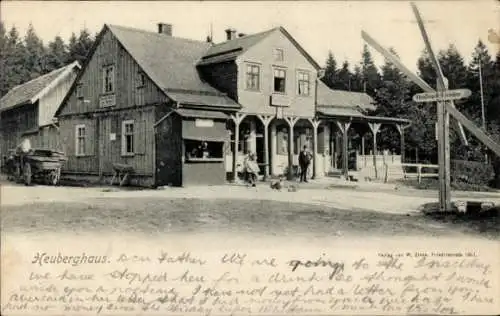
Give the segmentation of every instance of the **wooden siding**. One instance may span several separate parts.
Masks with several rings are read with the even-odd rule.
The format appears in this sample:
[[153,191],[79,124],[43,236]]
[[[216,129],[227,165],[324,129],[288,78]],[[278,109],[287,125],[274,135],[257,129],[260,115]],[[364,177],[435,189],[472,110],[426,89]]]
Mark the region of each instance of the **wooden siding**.
[[238,78],[238,68],[235,62],[231,61],[201,67],[200,70],[204,79],[208,82],[214,87],[220,91],[226,93],[231,99],[237,100]]
[[2,142],[0,145],[2,155],[10,149],[14,149],[21,141],[23,133],[29,130],[36,130],[38,127],[37,121],[38,117],[38,103],[35,104],[31,104],[8,110],[1,113],[0,122],[0,132],[2,135]]
[[156,129],[155,140],[156,138],[156,185],[162,186],[165,185],[182,186],[182,173],[183,165],[182,161],[183,153],[183,147],[181,135],[182,127],[182,118],[176,114],[172,114],[159,124]]
[[[115,95],[116,103],[112,108],[124,108],[165,102],[165,97],[163,93],[147,76],[143,87],[138,88],[137,79],[138,74],[142,71],[139,66],[108,29],[102,36],[101,41],[97,47],[90,60],[78,82],[81,86],[83,98],[77,98],[77,89],[73,89],[66,103],[63,107],[60,114],[62,116],[71,114],[93,112],[100,109],[99,104],[100,97],[104,95]],[[111,94],[103,94],[103,66],[115,65],[115,91]]]
[[[154,119],[154,111],[152,107],[129,110],[102,113],[86,118],[81,116],[67,117],[63,117],[60,122],[61,128],[61,134],[65,144],[68,157],[68,161],[65,171],[79,173],[86,173],[102,175],[109,175],[113,173],[112,165],[115,163],[130,165],[134,170],[134,174],[145,176],[153,176],[154,152],[154,133],[153,129]],[[89,141],[94,144],[85,156],[77,156],[75,149],[75,129],[78,124],[85,124]],[[122,122],[128,120],[134,120],[134,155],[128,156],[122,155],[122,141],[123,135],[122,126]]]
[[51,124],[55,113],[59,107],[64,98],[70,89],[77,75],[77,71],[73,70],[71,73],[66,76],[54,87],[46,94],[40,98],[39,103],[38,123],[40,127],[41,126]]
[[[315,113],[315,89],[316,71],[314,67],[290,41],[284,34],[279,31],[275,31],[263,40],[238,57],[237,62],[239,71],[238,78],[238,101],[243,107],[242,112],[247,113],[255,113],[272,115],[276,115],[276,108],[270,105],[270,97],[273,93],[274,85],[273,67],[278,67],[286,70],[286,75],[285,94],[277,94],[289,98],[290,106],[284,109],[284,115],[308,117],[314,117]],[[255,63],[260,65],[260,91],[251,91],[246,89],[246,67],[247,63]],[[310,76],[310,92],[309,96],[302,96],[298,95],[297,71],[308,71]],[[280,62],[274,60],[274,48],[282,49],[284,53],[284,61]]]
[[52,150],[63,151],[64,149],[61,142],[58,128],[49,125],[42,127],[36,132],[25,135],[25,137],[29,139],[31,144],[32,148],[43,148]]

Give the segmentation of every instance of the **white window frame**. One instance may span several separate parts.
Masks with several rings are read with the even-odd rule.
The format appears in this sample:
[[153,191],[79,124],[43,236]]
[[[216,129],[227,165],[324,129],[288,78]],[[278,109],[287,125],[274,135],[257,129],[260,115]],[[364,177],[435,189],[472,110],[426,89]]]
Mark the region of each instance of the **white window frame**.
[[[285,68],[277,67],[273,67],[272,72],[272,90],[274,94],[286,94],[287,84],[287,69]],[[284,77],[281,79],[285,80],[284,81],[283,91],[276,91],[275,88],[275,80],[276,78],[280,78],[282,77],[276,77],[275,74],[276,71],[281,71],[284,73]]]
[[[78,157],[85,156],[87,153],[85,151],[87,139],[87,129],[85,124],[77,124],[75,127],[75,155]],[[80,151],[80,140],[83,139],[83,151]],[[79,133],[80,129],[83,129],[84,133],[82,138]]]
[[[297,95],[302,96],[310,96],[311,94],[311,75],[309,71],[302,70],[298,70],[297,73]],[[301,93],[300,88],[301,81],[302,82],[307,82],[308,88],[307,94],[303,93]],[[308,79],[307,81],[302,79],[301,80],[301,75],[307,75]]]
[[[102,87],[102,93],[105,94],[111,94],[115,92],[115,88],[116,79],[115,81],[116,76],[115,71],[115,66],[113,65],[108,65],[103,67],[102,72],[102,80],[103,78]],[[107,79],[106,75],[109,68],[111,71],[110,79],[111,83],[111,90],[107,90]]]
[[[253,91],[260,91],[261,83],[261,65],[253,63],[246,63],[245,67],[245,86],[246,90]],[[257,75],[257,87],[249,87],[248,83],[249,75]],[[249,72],[249,68],[254,68],[252,67],[256,67],[258,71],[256,74],[252,72]]]
[[[135,145],[136,147],[135,140],[135,128],[136,128],[135,124],[135,120],[126,120],[122,121],[122,131],[121,152],[122,156],[131,156],[135,155]],[[127,137],[128,135],[132,135],[132,150],[131,152],[127,151]],[[127,133],[127,128],[126,130],[127,125],[131,125],[133,126],[132,131],[132,133]]]

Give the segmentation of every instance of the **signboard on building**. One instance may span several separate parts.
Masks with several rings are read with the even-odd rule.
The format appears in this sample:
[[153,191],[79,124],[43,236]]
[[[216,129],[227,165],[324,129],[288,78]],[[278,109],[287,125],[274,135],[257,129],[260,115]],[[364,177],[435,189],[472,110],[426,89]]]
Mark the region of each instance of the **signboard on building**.
[[198,127],[213,127],[214,125],[214,121],[210,119],[196,119],[195,122],[195,126]]
[[104,95],[100,96],[99,101],[99,107],[103,108],[107,107],[111,107],[116,105],[116,98],[115,94],[111,94],[109,95]]

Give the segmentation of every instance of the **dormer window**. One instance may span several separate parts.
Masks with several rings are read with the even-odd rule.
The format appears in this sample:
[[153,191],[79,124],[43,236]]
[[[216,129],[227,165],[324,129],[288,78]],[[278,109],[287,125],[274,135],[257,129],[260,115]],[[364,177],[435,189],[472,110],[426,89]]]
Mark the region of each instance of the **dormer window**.
[[284,61],[284,53],[283,49],[276,48],[274,51],[274,61],[280,62]]
[[287,72],[283,69],[274,69],[274,92],[279,93],[285,93],[286,73]]

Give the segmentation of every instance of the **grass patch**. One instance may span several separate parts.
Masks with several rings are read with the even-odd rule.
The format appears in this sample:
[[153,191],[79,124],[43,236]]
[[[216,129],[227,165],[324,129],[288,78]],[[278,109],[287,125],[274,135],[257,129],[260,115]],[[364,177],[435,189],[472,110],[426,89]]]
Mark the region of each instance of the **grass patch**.
[[[398,182],[406,186],[417,189],[422,190],[439,190],[439,181],[436,179],[423,178],[420,183],[415,179],[407,179],[399,181]],[[462,182],[451,182],[451,189],[454,190],[476,192],[496,192],[499,190],[492,188],[485,185],[473,184]]]

